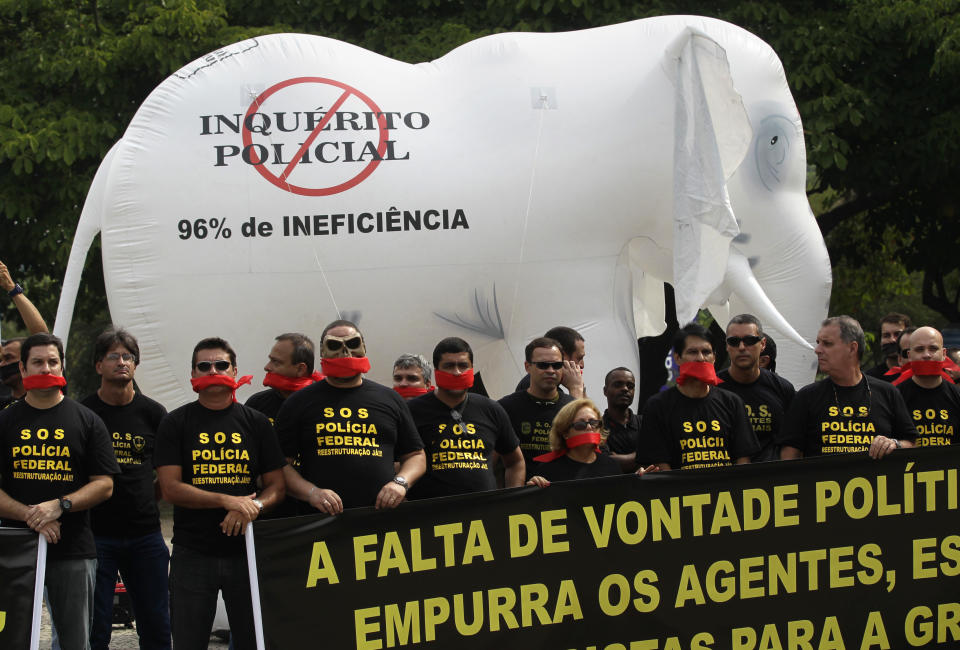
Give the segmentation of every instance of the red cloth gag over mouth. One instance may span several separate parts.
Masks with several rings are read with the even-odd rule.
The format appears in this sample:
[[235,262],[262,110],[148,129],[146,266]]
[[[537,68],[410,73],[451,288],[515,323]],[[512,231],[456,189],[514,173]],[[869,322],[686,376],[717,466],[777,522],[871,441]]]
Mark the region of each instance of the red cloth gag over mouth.
[[272,372],[267,372],[263,381],[263,385],[267,387],[271,387],[281,391],[295,392],[316,382],[321,381],[325,376],[315,370],[311,376],[291,378]]
[[684,385],[688,379],[696,379],[704,383],[712,386],[716,386],[723,382],[717,377],[714,365],[709,362],[686,362],[680,365],[678,378],[676,379],[678,385]]
[[428,388],[416,386],[404,385],[406,386],[394,386],[394,390],[402,397],[406,399],[417,397],[425,394],[434,390],[434,385]]
[[438,387],[447,390],[465,390],[473,386],[474,382],[474,370],[471,368],[459,375],[455,375],[438,369],[435,372],[435,380]]
[[245,375],[236,381],[231,377],[227,375],[206,375],[198,377],[192,378],[191,383],[194,391],[198,393],[202,390],[212,386],[225,386],[231,388],[233,393],[233,401],[236,401],[235,393],[238,388],[245,384],[249,384],[253,378],[253,375]]
[[371,368],[370,362],[367,357],[338,357],[336,358],[322,358],[321,363],[324,376],[339,378],[346,378],[369,372]]
[[533,460],[546,463],[556,459],[567,454],[568,449],[584,445],[593,445],[595,453],[600,453],[601,434],[598,432],[587,432],[571,436],[565,439],[566,449],[556,450],[534,457]]
[[24,387],[27,391],[37,389],[47,389],[57,387],[61,388],[66,386],[66,380],[63,376],[59,376],[50,374],[38,374],[36,375],[30,375],[22,377],[22,382]]
[[884,374],[889,375],[899,374],[899,377],[893,381],[893,385],[899,385],[914,376],[941,376],[951,383],[955,382],[945,371],[945,369],[956,370],[960,370],[952,361],[948,360],[939,361],[937,360],[919,360],[917,361],[909,361],[897,367],[892,368]]

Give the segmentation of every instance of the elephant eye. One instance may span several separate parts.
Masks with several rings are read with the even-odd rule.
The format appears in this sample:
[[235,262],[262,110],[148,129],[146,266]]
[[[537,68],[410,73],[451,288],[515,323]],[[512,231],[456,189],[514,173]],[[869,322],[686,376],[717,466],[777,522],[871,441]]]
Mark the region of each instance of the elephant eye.
[[770,146],[775,145],[778,141],[778,136],[773,136],[770,141]]

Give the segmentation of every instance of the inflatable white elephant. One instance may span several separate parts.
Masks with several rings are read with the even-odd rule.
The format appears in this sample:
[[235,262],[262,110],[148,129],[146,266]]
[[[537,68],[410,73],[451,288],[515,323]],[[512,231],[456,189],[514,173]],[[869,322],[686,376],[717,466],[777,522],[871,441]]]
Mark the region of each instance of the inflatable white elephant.
[[662,281],[674,283],[681,321],[690,320],[702,305],[714,305],[720,320],[733,311],[757,314],[779,342],[778,370],[798,384],[813,378],[810,344],[826,311],[831,279],[828,255],[804,194],[806,167],[800,120],[777,56],[763,41],[731,24],[700,17],[663,17],[570,33],[494,35],[466,44],[434,62],[410,65],[323,37],[286,34],[239,42],[193,62],[168,78],[146,100],[96,175],[81,216],[54,331],[67,335],[84,257],[97,231],[102,237],[104,274],[112,319],[138,336],[142,348],[141,387],[169,407],[190,400],[189,359],[193,343],[205,336],[222,335],[238,349],[240,372],[257,372],[277,333],[300,330],[315,337],[337,315],[357,320],[365,334],[374,380],[389,381],[393,360],[402,352],[430,353],[438,339],[456,334],[470,341],[490,395],[509,393],[521,375],[524,344],[556,324],[574,326],[587,338],[587,391],[599,396],[604,372],[618,365],[638,368],[636,338],[662,330]]

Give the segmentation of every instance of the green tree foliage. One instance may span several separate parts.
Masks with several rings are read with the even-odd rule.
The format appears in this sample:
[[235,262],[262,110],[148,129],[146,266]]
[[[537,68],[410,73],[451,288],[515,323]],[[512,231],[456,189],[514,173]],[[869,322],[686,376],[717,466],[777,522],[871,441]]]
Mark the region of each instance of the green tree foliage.
[[[811,194],[831,197],[817,213],[836,267],[835,286],[841,307],[867,315],[866,295],[880,305],[919,293],[908,272],[921,272],[922,299],[947,320],[960,321],[956,246],[960,238],[957,183],[952,178],[960,164],[960,0],[835,0],[831,1],[689,0],[320,0],[0,0],[0,256],[26,285],[50,290],[31,296],[51,322],[74,228],[95,170],[147,95],[169,74],[194,59],[221,46],[260,34],[297,31],[332,37],[408,62],[431,60],[474,38],[505,31],[558,31],[587,28],[662,14],[701,14],[732,21],[768,41],[780,55],[804,120]],[[84,338],[108,321],[97,251],[89,259],[77,308],[75,334]],[[15,315],[6,303],[3,315],[8,323]],[[89,366],[87,358],[76,358],[72,367]],[[70,354],[83,347],[74,336]]]

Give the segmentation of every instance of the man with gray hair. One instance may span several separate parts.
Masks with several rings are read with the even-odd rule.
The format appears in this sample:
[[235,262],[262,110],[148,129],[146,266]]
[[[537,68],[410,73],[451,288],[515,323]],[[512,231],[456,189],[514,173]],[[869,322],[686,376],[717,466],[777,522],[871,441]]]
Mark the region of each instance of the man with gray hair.
[[406,400],[413,399],[435,389],[432,383],[433,377],[433,366],[423,355],[404,353],[395,361],[393,369],[393,389]]
[[860,367],[865,341],[861,325],[850,316],[836,316],[823,321],[817,336],[816,352],[820,371],[827,374],[827,378],[804,387],[797,394],[788,412],[786,421],[777,439],[781,460],[809,456],[868,451],[871,458],[879,459],[900,448],[913,446],[917,435],[902,396],[891,384],[862,373]]
[[761,368],[759,359],[766,348],[767,340],[759,320],[751,314],[740,314],[732,318],[726,328],[727,351],[730,359],[730,367],[717,374],[722,381],[718,388],[737,394],[744,402],[750,423],[760,445],[760,451],[751,458],[752,462],[775,460],[779,457],[774,441],[783,423],[787,411],[796,393],[793,384],[768,370]]

